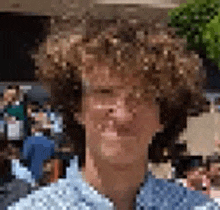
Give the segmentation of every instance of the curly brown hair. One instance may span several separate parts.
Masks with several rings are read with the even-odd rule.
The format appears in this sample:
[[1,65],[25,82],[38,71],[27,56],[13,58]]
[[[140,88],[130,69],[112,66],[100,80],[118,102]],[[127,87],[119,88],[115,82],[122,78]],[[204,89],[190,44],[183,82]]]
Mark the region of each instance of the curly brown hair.
[[[80,24],[76,27],[71,29],[71,33],[60,33],[49,35],[45,41],[41,43],[37,52],[34,56],[37,68],[36,72],[36,76],[50,93],[52,103],[56,105],[62,105],[64,112],[64,123],[66,126],[66,134],[71,140],[76,152],[81,156],[84,163],[85,151],[85,133],[80,131],[84,129],[83,125],[78,125],[74,118],[74,112],[81,112],[82,93],[86,85],[82,81],[82,73],[84,70],[89,71],[93,69],[93,65],[88,65],[87,60],[91,59],[97,62],[103,61],[111,68],[123,73],[130,72],[143,79],[143,88],[145,92],[146,99],[150,96],[154,98],[156,102],[160,107],[160,123],[164,125],[164,129],[163,138],[153,139],[152,145],[157,145],[156,148],[169,145],[172,151],[174,151],[174,143],[179,134],[186,126],[186,120],[190,110],[195,107],[201,111],[201,108],[206,101],[204,94],[203,89],[206,84],[206,76],[202,70],[202,63],[198,55],[192,51],[187,51],[186,46],[186,41],[177,37],[174,29],[158,24],[154,24],[150,26],[140,21],[98,20],[91,20],[86,25],[86,33],[80,34]],[[157,159],[161,157],[161,153],[159,149],[159,154]]]

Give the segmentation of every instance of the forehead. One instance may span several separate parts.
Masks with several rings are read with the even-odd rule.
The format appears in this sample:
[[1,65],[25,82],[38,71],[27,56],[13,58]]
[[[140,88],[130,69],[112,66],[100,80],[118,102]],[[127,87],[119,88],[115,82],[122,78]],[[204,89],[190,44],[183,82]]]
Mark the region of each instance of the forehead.
[[5,90],[5,93],[8,94],[15,94],[16,92],[16,90],[14,89],[9,89]]
[[115,88],[141,87],[140,88],[143,86],[141,77],[137,75],[134,75],[134,73],[128,69],[127,71],[119,71],[113,68],[109,68],[107,65],[103,64],[96,64],[91,71],[87,71],[83,76],[83,80],[87,82],[88,84],[94,88],[110,87]]

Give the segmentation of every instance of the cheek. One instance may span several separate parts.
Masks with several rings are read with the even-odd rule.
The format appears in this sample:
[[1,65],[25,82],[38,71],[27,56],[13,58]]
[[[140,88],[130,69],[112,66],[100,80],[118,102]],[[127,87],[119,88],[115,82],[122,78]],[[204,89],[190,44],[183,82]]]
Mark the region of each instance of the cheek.
[[99,119],[103,119],[103,115],[99,112],[95,111],[96,112],[92,111],[93,112],[87,112],[90,114],[85,115],[86,121],[85,120],[86,126],[85,125],[87,141],[88,142],[92,141],[92,145],[95,147],[100,144],[100,138],[101,134],[97,127],[99,123],[104,121]]
[[142,141],[142,144],[145,144],[151,140],[154,135],[162,129],[162,125],[160,125],[159,120],[155,112],[145,108],[146,109],[141,109],[141,110],[138,114],[135,120],[137,127],[138,134],[140,137],[140,141]]
[[151,115],[152,114],[148,112],[150,111],[146,109],[141,108],[143,109],[140,108],[139,110],[137,109],[138,110],[134,116],[134,121],[137,126],[137,128],[141,129],[142,131],[146,129],[147,127],[149,131],[149,128],[152,122],[153,118]]
[[90,113],[86,115],[86,123],[87,127],[93,130],[94,131],[98,131],[97,128],[98,124],[102,124],[102,123],[104,120],[105,115],[103,111],[99,110],[95,110],[95,111],[88,112]]

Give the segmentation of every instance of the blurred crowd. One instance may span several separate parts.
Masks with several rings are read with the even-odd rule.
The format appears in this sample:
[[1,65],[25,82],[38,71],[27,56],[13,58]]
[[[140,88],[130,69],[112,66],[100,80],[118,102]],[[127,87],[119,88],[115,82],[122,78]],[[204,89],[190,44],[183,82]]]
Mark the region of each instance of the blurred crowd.
[[67,160],[71,159],[72,150],[65,142],[63,134],[63,123],[61,111],[53,109],[47,100],[43,105],[36,102],[27,100],[27,94],[18,86],[8,86],[0,97],[0,128],[1,150],[2,169],[5,168],[4,170],[1,170],[1,183],[4,184],[9,176],[8,175],[13,173],[13,172],[10,162],[6,164],[3,162],[7,161],[18,160],[21,165],[27,168],[31,172],[31,176],[35,185],[43,185],[52,182],[65,175],[65,170],[62,166],[68,164]]

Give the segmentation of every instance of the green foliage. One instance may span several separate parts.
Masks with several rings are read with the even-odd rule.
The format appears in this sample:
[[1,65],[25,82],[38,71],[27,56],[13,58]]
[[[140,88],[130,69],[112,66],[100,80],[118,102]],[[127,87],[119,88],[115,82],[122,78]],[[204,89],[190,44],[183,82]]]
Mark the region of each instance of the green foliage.
[[187,0],[188,5],[189,4],[191,3],[204,4],[210,4],[215,3],[219,0]]
[[[214,17],[214,16],[218,15],[218,8],[220,8],[220,3],[215,0],[187,0],[190,1],[188,4],[183,4],[178,7],[174,9],[170,10],[169,14],[170,18],[169,26],[173,27],[177,29],[177,34],[181,37],[183,37],[187,39],[188,45],[188,49],[193,49],[195,50],[206,49],[204,48],[202,31],[205,30],[206,26]],[[195,3],[190,3],[193,1]]]
[[209,24],[207,24],[206,28],[203,32],[203,41],[206,47],[207,57],[210,59],[220,67],[220,13],[216,16],[215,16],[213,20],[211,20]]

